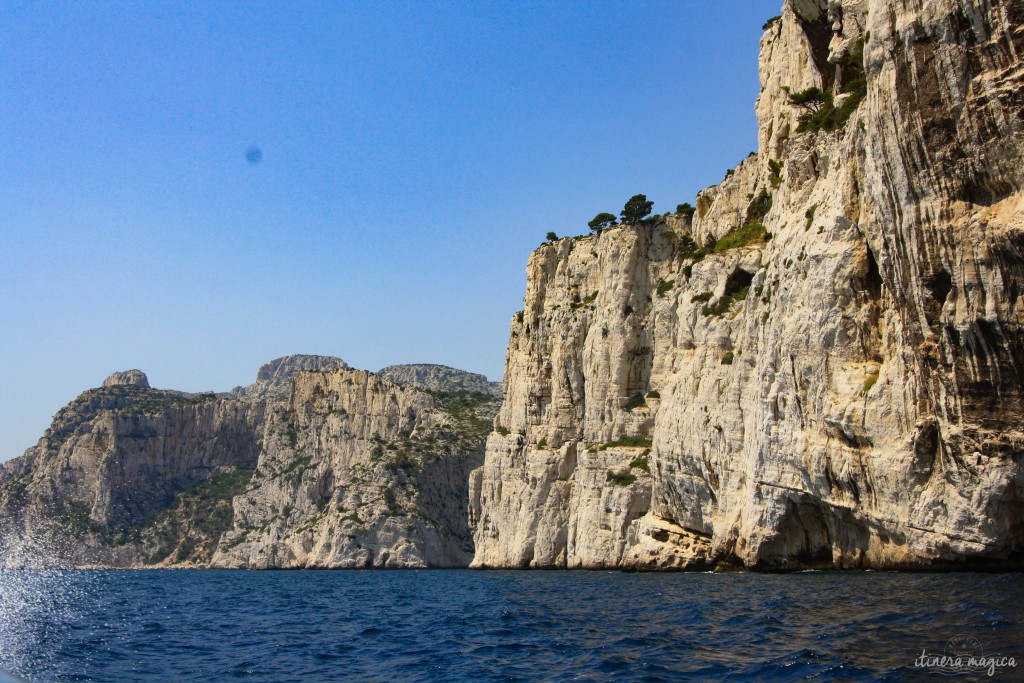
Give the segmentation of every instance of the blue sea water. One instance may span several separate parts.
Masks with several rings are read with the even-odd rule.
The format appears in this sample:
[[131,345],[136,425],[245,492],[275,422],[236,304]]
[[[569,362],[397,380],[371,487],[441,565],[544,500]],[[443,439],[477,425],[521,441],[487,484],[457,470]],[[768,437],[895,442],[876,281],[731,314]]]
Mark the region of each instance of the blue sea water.
[[[941,655],[956,638],[985,653],[1024,660],[1024,583],[1018,574],[908,574],[877,572],[810,572],[782,575],[744,574],[635,574],[611,572],[430,571],[247,572],[243,571],[0,571],[0,667],[34,681],[539,681],[812,680],[831,681],[942,679],[935,670],[914,665],[922,651]],[[1024,680],[1024,663],[998,669],[990,680]]]

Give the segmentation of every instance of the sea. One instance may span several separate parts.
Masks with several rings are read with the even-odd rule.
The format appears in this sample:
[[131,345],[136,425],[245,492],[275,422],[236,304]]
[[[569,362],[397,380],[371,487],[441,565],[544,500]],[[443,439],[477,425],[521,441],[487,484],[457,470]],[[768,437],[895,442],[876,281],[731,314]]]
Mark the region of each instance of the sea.
[[378,570],[374,571],[21,571],[0,571],[0,668],[27,681],[628,681],[735,680],[743,681],[1024,680],[1024,583],[1020,574],[976,573],[804,572],[787,574],[633,573],[585,571]]

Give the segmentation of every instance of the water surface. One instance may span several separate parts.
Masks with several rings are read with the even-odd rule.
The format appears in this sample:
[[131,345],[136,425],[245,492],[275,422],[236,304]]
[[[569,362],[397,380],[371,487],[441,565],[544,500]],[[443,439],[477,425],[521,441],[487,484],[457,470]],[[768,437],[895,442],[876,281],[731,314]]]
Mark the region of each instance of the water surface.
[[[226,571],[104,571],[0,572],[0,666],[34,681],[344,681],[575,681],[715,679],[835,680],[936,679],[936,671],[914,666],[922,651],[941,655],[956,637],[987,654],[1024,658],[1024,588],[1019,574],[907,574],[876,572],[809,572],[785,575],[737,574],[632,574],[612,572],[431,571],[232,572]],[[995,672],[994,680],[1021,680],[1024,665]]]

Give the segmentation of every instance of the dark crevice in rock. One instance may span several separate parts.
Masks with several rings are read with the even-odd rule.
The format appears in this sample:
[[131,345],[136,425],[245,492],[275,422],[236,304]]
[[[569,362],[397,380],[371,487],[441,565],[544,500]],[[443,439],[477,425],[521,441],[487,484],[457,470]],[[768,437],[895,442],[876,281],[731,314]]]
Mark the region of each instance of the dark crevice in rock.
[[867,272],[863,281],[863,287],[869,294],[876,301],[881,299],[883,282],[876,257],[870,247],[866,247],[867,267]]
[[945,303],[952,288],[952,279],[950,273],[944,270],[939,270],[927,278],[925,285],[935,302],[941,306]]
[[822,90],[827,92],[831,91],[835,81],[836,67],[828,61],[829,53],[829,47],[833,34],[831,23],[823,12],[816,20],[810,20],[800,19],[800,24],[808,40],[811,50],[811,56],[815,66],[821,75],[823,83]]

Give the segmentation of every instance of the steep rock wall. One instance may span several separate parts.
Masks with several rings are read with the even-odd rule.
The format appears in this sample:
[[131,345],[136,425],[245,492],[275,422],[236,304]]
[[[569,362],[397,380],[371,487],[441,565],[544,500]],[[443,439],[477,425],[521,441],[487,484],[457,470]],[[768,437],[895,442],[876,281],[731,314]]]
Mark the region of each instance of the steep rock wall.
[[[402,387],[370,372],[341,369],[332,372],[296,373],[290,403],[275,408],[268,419],[263,451],[248,490],[234,499],[234,528],[224,537],[212,562],[216,567],[291,568],[302,567],[339,568],[465,566],[472,557],[472,539],[467,525],[468,475],[482,460],[482,438],[424,392]],[[460,413],[466,420],[485,423],[493,409],[479,417]],[[484,410],[494,402],[484,401]]]
[[288,401],[292,385],[292,377],[299,371],[316,371],[348,367],[347,363],[338,357],[303,354],[296,354],[275,359],[263,364],[258,370],[255,382],[245,387],[235,387],[230,394],[246,400],[255,401],[261,400]]
[[[505,376],[505,401],[488,444],[485,465],[471,475],[471,514],[476,543],[475,566],[679,568],[737,564],[750,567],[1019,565],[1024,532],[1024,479],[1021,475],[1024,369],[1022,130],[1024,3],[874,0],[846,2],[787,1],[779,20],[768,23],[761,45],[760,151],[698,197],[695,217],[668,216],[542,247],[529,259],[525,309],[513,319]],[[813,87],[827,95],[829,109],[793,106],[789,97]]]
[[68,540],[56,561],[71,564],[129,565],[147,562],[160,544],[141,540],[137,532],[173,503],[178,493],[218,472],[254,469],[261,444],[264,405],[219,398],[212,394],[193,394],[149,388],[142,383],[113,383],[85,392],[58,413],[44,437],[22,457],[4,464],[0,479],[0,506],[4,538],[55,538]]

